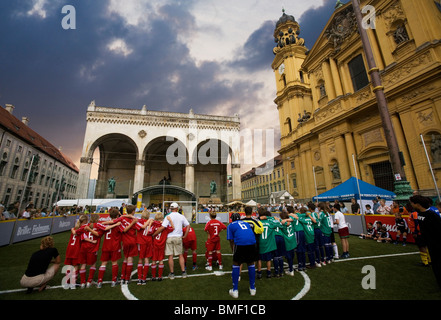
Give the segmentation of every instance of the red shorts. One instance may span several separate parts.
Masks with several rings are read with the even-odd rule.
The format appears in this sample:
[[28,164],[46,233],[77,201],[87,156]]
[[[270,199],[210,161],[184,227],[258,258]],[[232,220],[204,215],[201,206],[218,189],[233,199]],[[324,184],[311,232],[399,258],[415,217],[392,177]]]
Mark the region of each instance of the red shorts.
[[138,250],[139,258],[142,259],[148,258],[152,258],[153,253],[152,246],[153,245],[145,244],[138,244]]
[[120,249],[116,251],[102,251],[100,261],[104,262],[111,261],[116,261],[120,259],[121,259],[122,255],[121,256],[121,251]]
[[130,257],[134,257],[138,256],[138,249],[136,244],[123,244],[123,250],[124,256],[125,258]]
[[164,259],[165,255],[165,248],[153,248],[152,253],[152,261],[162,261]]
[[93,252],[81,251],[80,254],[79,258],[79,262],[80,264],[93,265],[96,263],[97,259],[97,252]]
[[209,241],[207,241],[206,244],[207,251],[217,251],[221,250],[220,241],[213,242]]
[[346,227],[344,228],[338,229],[338,231],[340,238],[349,238],[349,231],[348,227]]
[[79,259],[77,258],[67,258],[66,256],[64,263],[64,265],[70,265],[75,266],[79,264]]
[[190,240],[192,241],[183,242],[183,245],[184,249],[188,249],[195,250],[197,249],[197,241],[195,240]]

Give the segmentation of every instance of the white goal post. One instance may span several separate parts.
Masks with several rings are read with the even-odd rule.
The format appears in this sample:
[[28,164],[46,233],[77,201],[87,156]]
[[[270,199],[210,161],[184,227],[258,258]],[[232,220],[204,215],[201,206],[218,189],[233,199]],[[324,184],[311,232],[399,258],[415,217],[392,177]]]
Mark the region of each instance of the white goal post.
[[164,205],[168,204],[167,208],[172,203],[177,203],[182,211],[183,214],[189,222],[195,221],[198,207],[198,203],[195,199],[195,201],[163,201],[162,208],[163,208],[167,207]]

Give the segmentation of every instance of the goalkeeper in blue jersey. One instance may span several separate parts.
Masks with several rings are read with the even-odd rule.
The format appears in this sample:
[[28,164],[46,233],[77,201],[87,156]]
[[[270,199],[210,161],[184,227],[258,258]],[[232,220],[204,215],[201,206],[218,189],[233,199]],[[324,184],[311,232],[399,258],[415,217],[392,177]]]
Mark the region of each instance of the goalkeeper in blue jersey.
[[250,293],[253,297],[256,293],[255,280],[255,272],[256,248],[256,239],[254,233],[251,228],[249,223],[244,221],[240,220],[240,213],[233,213],[231,216],[232,223],[229,224],[227,228],[227,238],[230,242],[231,247],[233,251],[233,261],[232,272],[233,288],[229,290],[229,294],[234,298],[238,298],[238,285],[240,273],[240,265],[243,263],[247,263],[248,267],[250,289]]

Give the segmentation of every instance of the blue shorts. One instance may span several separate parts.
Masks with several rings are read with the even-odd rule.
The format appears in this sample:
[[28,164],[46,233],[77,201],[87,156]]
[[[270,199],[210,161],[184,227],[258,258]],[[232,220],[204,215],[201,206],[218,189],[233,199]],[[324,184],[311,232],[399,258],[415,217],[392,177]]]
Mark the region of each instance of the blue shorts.
[[259,254],[259,260],[264,261],[269,261],[273,260],[274,255],[275,251],[269,251],[271,252],[262,253],[264,254]]

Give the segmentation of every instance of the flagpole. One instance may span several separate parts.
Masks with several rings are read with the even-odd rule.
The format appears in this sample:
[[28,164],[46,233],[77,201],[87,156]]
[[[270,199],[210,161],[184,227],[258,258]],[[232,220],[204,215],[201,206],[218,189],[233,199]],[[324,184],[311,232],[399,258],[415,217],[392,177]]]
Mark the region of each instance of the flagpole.
[[434,181],[435,188],[437,192],[439,202],[440,200],[441,202],[441,198],[440,193],[438,188],[436,179],[434,175],[433,170],[431,165],[430,160],[426,147],[424,139],[422,134],[420,134],[420,136],[425,152],[428,164],[429,164],[429,166],[433,181]]

